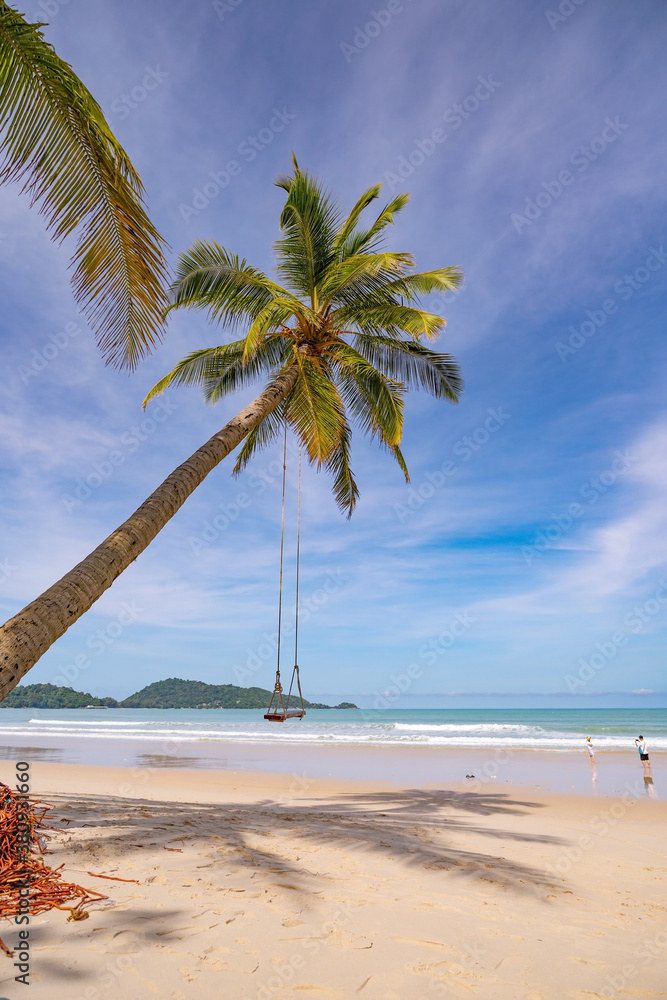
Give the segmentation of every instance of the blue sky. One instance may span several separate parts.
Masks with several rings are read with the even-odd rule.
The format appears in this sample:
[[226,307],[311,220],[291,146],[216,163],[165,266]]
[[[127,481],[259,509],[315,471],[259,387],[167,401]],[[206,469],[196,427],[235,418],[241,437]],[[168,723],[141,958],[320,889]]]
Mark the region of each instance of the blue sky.
[[[406,0],[376,7],[348,0],[333,4],[260,0],[178,3],[40,0],[25,13],[51,22],[45,33],[94,93],[144,179],[151,215],[177,254],[196,239],[215,239],[268,270],[283,194],[272,181],[289,167],[290,150],[349,206],[364,188],[382,179],[386,195],[408,189],[412,199],[391,234],[391,246],[415,252],[420,268],[459,264],[467,276],[462,292],[431,304],[448,318],[442,347],[459,358],[467,392],[456,408],[416,394],[407,406],[404,448],[413,478],[408,489],[396,466],[357,435],[352,453],[363,496],[349,523],[337,512],[327,479],[307,469],[304,480],[302,665],[307,697],[396,705],[463,704],[461,693],[500,693],[504,705],[531,691],[556,704],[593,704],[601,692],[619,692],[617,704],[661,704],[664,681],[667,581],[667,344],[664,333],[667,268],[664,107],[667,12],[661,0],[628,4]],[[163,346],[131,376],[105,369],[73,300],[68,281],[68,247],[56,248],[16,187],[0,188],[1,331],[5,378],[1,415],[2,499],[0,606],[7,618],[58,578],[128,516],[162,479],[252,397],[246,393],[206,408],[195,390],[175,390],[142,414],[141,401],[149,387],[187,351],[225,339],[194,312],[173,315]],[[164,676],[271,686],[276,613],[280,495],[275,451],[233,481],[228,461],[213,473],[145,553],[31,671],[25,681],[55,682],[120,697]],[[287,550],[293,545],[296,461],[289,467]]]

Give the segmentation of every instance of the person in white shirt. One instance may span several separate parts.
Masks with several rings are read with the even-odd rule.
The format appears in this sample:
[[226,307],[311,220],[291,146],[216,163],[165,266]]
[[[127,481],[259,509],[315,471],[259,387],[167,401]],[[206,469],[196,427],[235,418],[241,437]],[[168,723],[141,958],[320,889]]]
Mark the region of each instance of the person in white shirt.
[[651,772],[651,767],[647,745],[644,738],[641,734],[635,741],[635,745],[639,753],[640,759],[643,765],[645,774]]

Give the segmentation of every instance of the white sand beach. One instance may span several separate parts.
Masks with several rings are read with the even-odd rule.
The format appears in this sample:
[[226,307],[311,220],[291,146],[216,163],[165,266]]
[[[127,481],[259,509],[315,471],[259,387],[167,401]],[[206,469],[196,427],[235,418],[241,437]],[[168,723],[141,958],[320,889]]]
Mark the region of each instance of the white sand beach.
[[[408,788],[390,784],[178,769],[151,772],[35,762],[32,793],[54,805],[48,863],[64,866],[63,877],[108,893],[110,901],[93,907],[88,920],[71,922],[57,910],[31,920],[31,995],[56,1000],[177,1000],[364,997],[370,1000],[428,1000],[439,997],[475,997],[481,1000],[552,1000],[667,996],[666,804],[627,795],[620,798],[556,795],[514,786],[484,787],[461,784]],[[0,993],[13,999],[18,991],[8,957],[3,959]],[[6,920],[1,937],[12,947],[17,932]],[[136,882],[106,881],[96,875],[113,875]]]

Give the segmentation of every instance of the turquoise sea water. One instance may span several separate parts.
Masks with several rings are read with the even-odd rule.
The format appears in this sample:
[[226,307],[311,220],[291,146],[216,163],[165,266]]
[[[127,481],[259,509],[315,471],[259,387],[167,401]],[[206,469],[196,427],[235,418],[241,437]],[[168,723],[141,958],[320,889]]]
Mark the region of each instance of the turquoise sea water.
[[21,746],[60,750],[59,759],[80,762],[94,745],[103,741],[106,746],[160,744],[164,751],[224,744],[302,745],[402,747],[533,750],[555,753],[583,749],[585,737],[591,735],[597,751],[634,751],[634,740],[641,732],[653,753],[667,750],[667,709],[507,709],[361,710],[310,710],[304,719],[278,724],[265,722],[259,710],[66,710],[0,709],[0,751]]

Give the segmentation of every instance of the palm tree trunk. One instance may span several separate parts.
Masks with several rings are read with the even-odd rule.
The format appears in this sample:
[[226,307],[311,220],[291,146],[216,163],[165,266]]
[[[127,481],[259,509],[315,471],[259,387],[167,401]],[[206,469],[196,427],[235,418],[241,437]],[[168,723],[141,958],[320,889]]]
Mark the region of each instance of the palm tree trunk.
[[292,390],[297,379],[296,365],[280,376],[253,401],[171,474],[132,515],[99,546],[55,584],[0,628],[0,700],[4,699],[26,673],[61,635],[86,612],[151,542],[205,478]]

